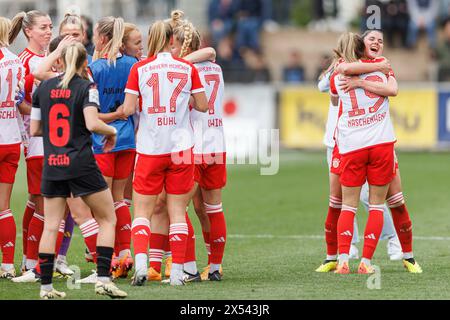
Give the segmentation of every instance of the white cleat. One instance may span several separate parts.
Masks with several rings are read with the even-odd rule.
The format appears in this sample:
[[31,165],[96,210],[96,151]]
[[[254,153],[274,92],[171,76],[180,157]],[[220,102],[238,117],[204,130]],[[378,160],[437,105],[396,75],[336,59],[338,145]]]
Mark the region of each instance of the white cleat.
[[123,298],[127,297],[127,293],[123,291],[116,287],[116,285],[112,282],[105,283],[98,281],[95,285],[95,293],[101,295],[106,295],[112,298]]
[[90,275],[82,279],[76,280],[75,283],[78,284],[96,284],[98,280],[97,278],[97,274],[95,270],[92,270],[93,273]]
[[349,259],[353,259],[355,260],[359,259],[359,251],[357,247],[353,244],[351,244],[349,255]]
[[396,236],[389,239],[387,243],[387,253],[391,261],[398,261],[403,259],[403,254],[400,242],[397,235]]
[[40,278],[37,274],[32,271],[34,270],[28,270],[22,275],[21,276],[12,278],[11,281],[15,282],[16,283],[34,283],[39,281],[40,279]]
[[0,268],[0,279],[11,279],[15,277],[16,277],[16,272],[14,268],[8,269],[10,270],[5,270],[2,268]]
[[47,300],[48,299],[52,299],[65,298],[66,296],[67,295],[63,292],[60,292],[54,289],[50,290],[51,291],[43,290],[41,288],[40,294],[40,298],[43,299]]
[[173,286],[180,286],[185,285],[184,274],[183,270],[182,272],[171,269],[170,280],[170,285]]
[[74,273],[74,271],[69,268],[68,265],[67,261],[65,256],[58,256],[55,266],[55,271],[60,274],[64,276],[72,276]]

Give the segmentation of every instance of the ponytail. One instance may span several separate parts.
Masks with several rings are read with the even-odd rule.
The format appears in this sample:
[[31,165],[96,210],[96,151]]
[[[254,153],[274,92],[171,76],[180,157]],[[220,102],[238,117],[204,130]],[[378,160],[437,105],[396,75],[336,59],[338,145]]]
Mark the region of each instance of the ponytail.
[[179,57],[183,57],[187,55],[188,48],[193,51],[199,50],[200,46],[201,38],[199,32],[195,28],[189,21],[185,21],[182,25],[178,26],[174,31],[174,35],[182,44],[182,46]]
[[61,56],[64,62],[64,66],[65,72],[63,77],[59,85],[60,85],[62,89],[67,89],[72,78],[77,74],[85,78],[85,71],[83,65],[87,58],[87,53],[85,47],[80,43],[75,43],[63,49]]
[[97,28],[98,34],[106,36],[109,41],[105,46],[100,52],[96,51],[95,59],[107,55],[109,63],[115,64],[117,57],[117,55],[120,51],[122,44],[124,33],[124,20],[121,18],[117,18],[111,16],[105,17],[99,20]]
[[0,48],[3,47],[8,47],[9,45],[9,32],[11,24],[10,20],[6,18],[2,17],[0,17]]
[[184,13],[182,10],[176,9],[178,10],[173,10],[171,13],[171,18],[165,20],[164,22],[168,22],[171,26],[174,29],[178,27],[182,24],[183,24]]
[[28,12],[19,12],[13,19],[11,24],[11,28],[9,34],[9,44],[12,44],[18,35],[21,29],[25,35],[26,38],[28,39],[25,29],[33,27],[36,23],[36,19],[39,17],[48,17],[48,14],[37,10],[33,10]]
[[169,44],[170,39],[173,35],[173,31],[172,27],[169,22],[160,21],[156,21],[149,30],[148,37],[148,56],[150,57],[155,55],[163,51],[165,47]]

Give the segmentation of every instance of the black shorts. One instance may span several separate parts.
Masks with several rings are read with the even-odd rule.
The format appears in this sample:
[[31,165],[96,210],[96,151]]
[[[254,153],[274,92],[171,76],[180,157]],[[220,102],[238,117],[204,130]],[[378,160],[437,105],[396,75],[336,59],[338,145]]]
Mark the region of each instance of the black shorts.
[[75,197],[85,196],[105,190],[109,187],[108,186],[104,178],[98,169],[87,175],[67,180],[55,181],[48,180],[43,177],[41,185],[41,193],[43,197],[53,198],[54,197],[62,197],[66,198],[71,197],[71,193]]

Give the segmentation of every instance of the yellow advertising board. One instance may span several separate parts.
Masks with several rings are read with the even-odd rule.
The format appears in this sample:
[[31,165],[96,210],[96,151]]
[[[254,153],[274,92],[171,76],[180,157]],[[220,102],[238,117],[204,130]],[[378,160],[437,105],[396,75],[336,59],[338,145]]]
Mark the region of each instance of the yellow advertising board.
[[[297,148],[322,148],[329,103],[329,95],[320,92],[315,88],[285,88],[280,91],[280,118],[281,141],[286,147]],[[435,146],[437,141],[437,92],[432,89],[402,89],[397,97],[390,99],[391,115],[398,142],[395,146],[409,148],[430,148]]]

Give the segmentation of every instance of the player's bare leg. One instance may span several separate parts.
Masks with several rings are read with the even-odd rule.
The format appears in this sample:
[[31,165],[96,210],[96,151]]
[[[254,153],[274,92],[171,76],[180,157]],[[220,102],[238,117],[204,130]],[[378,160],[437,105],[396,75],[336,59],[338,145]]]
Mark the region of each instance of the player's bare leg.
[[135,273],[132,279],[132,285],[143,286],[147,278],[148,256],[148,245],[151,234],[150,229],[150,220],[153,214],[156,205],[157,195],[145,195],[134,192],[133,194],[134,208],[134,219],[132,225],[132,235],[135,258]]
[[413,245],[412,223],[407,209],[402,191],[402,186],[400,172],[398,169],[397,173],[390,185],[387,195],[387,199],[386,200],[391,211],[394,225],[402,247],[403,255],[403,264],[408,271],[412,273],[421,273],[422,269],[414,259],[413,250]]
[[16,276],[14,265],[15,239],[16,239],[16,226],[13,215],[10,208],[10,201],[13,185],[8,183],[0,183],[0,244],[2,252],[2,262],[0,270],[0,278],[12,278]]

